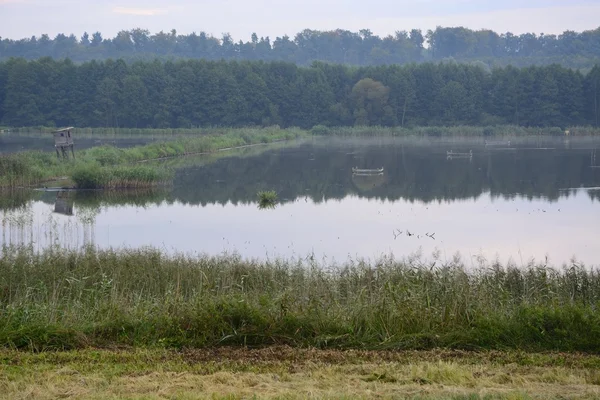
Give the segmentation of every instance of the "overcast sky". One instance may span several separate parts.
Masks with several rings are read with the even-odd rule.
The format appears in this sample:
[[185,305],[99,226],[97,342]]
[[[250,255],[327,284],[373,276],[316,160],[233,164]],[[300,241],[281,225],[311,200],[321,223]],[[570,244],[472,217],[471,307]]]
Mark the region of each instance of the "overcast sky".
[[600,0],[334,0],[196,0],[107,0],[0,0],[0,36],[4,38],[20,38],[47,33],[53,37],[58,33],[73,33],[79,37],[85,30],[89,33],[99,31],[106,37],[112,37],[120,30],[141,27],[155,33],[161,30],[168,31],[174,28],[185,34],[204,31],[218,37],[228,31],[235,40],[248,40],[252,32],[273,39],[286,34],[292,37],[303,29],[329,30],[339,28],[355,31],[366,28],[381,36],[412,28],[433,29],[437,26],[463,26],[474,29],[488,28],[501,33],[509,31],[516,33],[529,32],[555,34],[568,30],[581,31],[600,27]]

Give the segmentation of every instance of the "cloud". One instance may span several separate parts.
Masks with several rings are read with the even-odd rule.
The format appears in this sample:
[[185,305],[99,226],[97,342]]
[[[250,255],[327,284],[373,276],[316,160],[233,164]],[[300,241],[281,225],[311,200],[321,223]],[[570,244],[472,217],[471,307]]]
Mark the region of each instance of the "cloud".
[[112,11],[118,14],[122,14],[140,16],[154,16],[167,14],[168,10],[164,9],[154,8],[139,8],[119,7],[115,7]]
[[22,0],[0,0],[0,5],[16,3],[23,3],[26,1]]

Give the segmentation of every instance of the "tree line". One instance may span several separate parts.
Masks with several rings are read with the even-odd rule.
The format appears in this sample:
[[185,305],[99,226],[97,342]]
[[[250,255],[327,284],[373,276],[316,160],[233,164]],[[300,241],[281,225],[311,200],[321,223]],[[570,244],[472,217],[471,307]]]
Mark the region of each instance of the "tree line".
[[354,67],[315,62],[308,68],[285,62],[180,60],[126,63],[122,60],[92,61],[78,65],[69,60],[41,59],[33,61],[14,59],[0,63],[0,122],[7,126],[58,126],[73,125],[81,127],[186,128],[213,126],[273,126],[310,128],[316,125],[339,126],[382,126],[485,125],[512,124],[526,126],[559,126],[600,125],[600,65],[586,74],[556,65],[524,68],[507,67],[488,70],[480,66],[454,63],[430,63],[382,66]]
[[359,66],[408,63],[447,59],[466,61],[480,60],[491,66],[504,66],[510,64],[517,66],[558,63],[570,67],[587,70],[600,61],[600,28],[582,32],[566,31],[559,35],[525,33],[518,36],[509,32],[500,34],[490,30],[473,30],[462,27],[439,27],[424,33],[418,29],[407,31],[398,31],[393,35],[382,37],[375,35],[367,28],[356,32],[339,29],[333,31],[303,30],[292,38],[288,36],[276,37],[273,41],[268,37],[258,37],[255,32],[248,41],[235,41],[228,32],[217,38],[204,32],[186,35],[178,34],[176,30],[152,34],[147,30],[138,28],[120,31],[114,38],[105,38],[99,31],[92,34],[85,33],[79,38],[72,34],[59,34],[52,39],[46,34],[16,40],[0,37],[0,60],[16,57],[35,59],[47,56],[60,59],[69,58],[77,62],[113,58],[123,58],[127,60],[152,59],[158,57],[167,58],[284,61],[308,66],[314,61],[321,61]]

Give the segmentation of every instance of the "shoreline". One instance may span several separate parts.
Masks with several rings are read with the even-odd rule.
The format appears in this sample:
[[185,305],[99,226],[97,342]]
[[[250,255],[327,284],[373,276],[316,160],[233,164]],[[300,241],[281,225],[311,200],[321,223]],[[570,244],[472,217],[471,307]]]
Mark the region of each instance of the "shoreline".
[[[372,136],[376,135],[391,136],[418,136],[441,137],[471,136],[478,137],[530,136],[551,137],[562,136],[567,137],[600,136],[600,128],[588,126],[578,126],[561,128],[557,127],[530,127],[514,125],[484,125],[422,126],[406,127],[396,126],[392,127],[374,126],[333,126],[317,125],[311,128],[303,129],[292,127],[282,128],[276,127],[202,128],[174,128],[170,129],[150,128],[77,128],[73,130],[73,135],[88,138],[130,138],[154,136],[160,139],[169,140],[203,136],[220,135],[251,130],[257,132],[271,130],[297,130],[317,136]],[[11,130],[8,135],[38,136],[43,135],[48,135],[57,128],[43,127],[18,127]]]
[[597,269],[574,264],[566,268],[553,268],[540,263],[522,268],[508,265],[489,264],[470,268],[456,260],[437,265],[384,258],[377,262],[355,262],[321,267],[313,260],[245,260],[235,255],[218,256],[171,254],[157,248],[97,250],[92,245],[79,250],[54,248],[37,251],[31,246],[3,246],[0,256],[0,275],[5,278],[0,284],[0,347],[38,351],[125,347],[209,348],[226,346],[257,347],[283,345],[328,349],[397,350],[519,350],[531,352],[557,351],[599,354],[600,336],[589,333],[600,331],[600,319],[596,309],[599,299],[600,276]]

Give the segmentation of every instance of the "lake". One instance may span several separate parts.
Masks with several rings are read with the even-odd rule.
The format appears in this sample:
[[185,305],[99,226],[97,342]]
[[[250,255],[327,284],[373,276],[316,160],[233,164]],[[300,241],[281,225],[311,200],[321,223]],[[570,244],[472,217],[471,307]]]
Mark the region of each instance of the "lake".
[[[434,139],[394,138],[360,139],[316,139],[307,142],[259,147],[231,153],[230,157],[212,159],[208,156],[187,157],[169,161],[177,168],[173,188],[148,192],[78,193],[30,192],[4,195],[0,201],[2,224],[2,244],[26,243],[40,249],[51,244],[72,248],[91,243],[101,247],[126,247],[153,246],[169,251],[212,254],[237,253],[243,257],[260,259],[301,258],[341,262],[392,255],[397,259],[419,257],[425,262],[450,260],[458,254],[466,265],[496,261],[525,265],[532,260],[558,266],[574,259],[587,265],[600,265],[600,162],[594,157],[600,144],[599,138],[570,138],[529,137],[504,139]],[[273,209],[258,209],[257,191],[276,190],[280,203]]]

